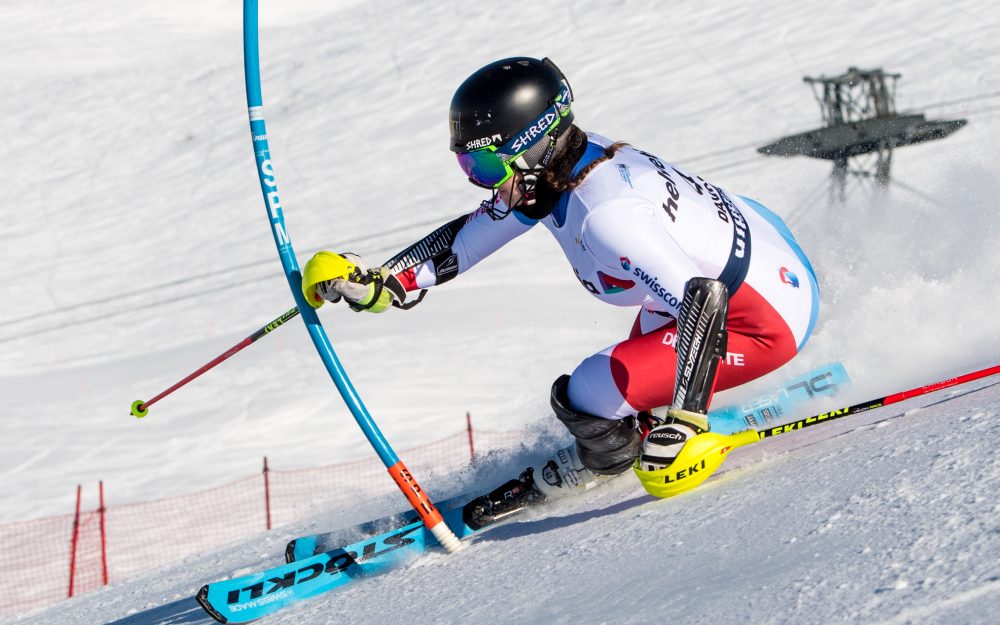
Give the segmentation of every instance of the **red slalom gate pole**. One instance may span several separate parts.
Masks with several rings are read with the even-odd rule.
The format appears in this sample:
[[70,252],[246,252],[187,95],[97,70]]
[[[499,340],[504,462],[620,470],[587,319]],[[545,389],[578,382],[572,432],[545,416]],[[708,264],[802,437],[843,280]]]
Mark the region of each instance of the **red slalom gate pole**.
[[103,480],[99,480],[99,510],[101,554],[102,574],[103,585],[107,586],[109,582],[107,562],[106,545],[106,509],[104,495]]
[[475,464],[475,454],[473,434],[473,429],[471,419],[471,413],[467,411],[466,417],[467,423],[467,429],[471,463]]
[[269,469],[267,457],[264,455],[263,464],[263,475],[265,498],[266,528],[268,530],[272,530],[272,523],[270,499],[269,474]]
[[221,363],[256,341],[265,336],[299,314],[299,307],[294,307],[258,330],[235,345],[228,350],[172,386],[147,401],[137,400],[131,405],[131,414],[137,418],[145,417],[148,413],[148,408],[155,403]]
[[79,530],[80,514],[82,486],[78,484],[75,511],[71,541],[71,548],[69,568],[68,595],[69,599],[73,597],[75,573],[76,559]]

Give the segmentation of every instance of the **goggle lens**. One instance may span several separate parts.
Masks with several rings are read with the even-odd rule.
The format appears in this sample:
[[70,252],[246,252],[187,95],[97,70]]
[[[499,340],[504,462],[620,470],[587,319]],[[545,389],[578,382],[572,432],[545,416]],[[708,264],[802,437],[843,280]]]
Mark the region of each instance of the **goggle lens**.
[[489,189],[494,189],[503,183],[512,175],[513,171],[501,158],[497,152],[488,148],[465,153],[460,153],[456,155],[460,166],[470,181],[478,186]]

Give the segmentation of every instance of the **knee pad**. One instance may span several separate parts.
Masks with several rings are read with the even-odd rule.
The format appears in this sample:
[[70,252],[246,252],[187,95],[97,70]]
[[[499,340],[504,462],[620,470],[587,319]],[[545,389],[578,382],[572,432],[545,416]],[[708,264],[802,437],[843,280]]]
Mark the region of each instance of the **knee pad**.
[[556,416],[567,428],[575,438],[579,457],[584,466],[596,474],[613,475],[620,473],[631,467],[640,450],[641,436],[635,425],[634,418],[616,419],[607,419],[579,412],[570,407],[567,392],[570,376],[564,375],[557,379],[553,385],[551,395],[551,404]]

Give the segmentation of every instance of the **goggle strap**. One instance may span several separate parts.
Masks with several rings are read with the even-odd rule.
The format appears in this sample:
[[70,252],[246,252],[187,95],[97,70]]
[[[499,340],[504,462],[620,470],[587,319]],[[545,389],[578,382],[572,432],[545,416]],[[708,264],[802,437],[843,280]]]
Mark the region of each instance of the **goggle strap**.
[[550,136],[550,140],[545,152],[539,162],[539,166],[543,169],[547,167],[553,157],[555,152],[557,139],[555,133],[548,135]]
[[561,80],[566,86],[569,90],[570,100],[572,101],[574,99],[573,95],[573,91],[571,86],[568,80],[565,75],[557,65],[547,57],[542,59],[543,64],[555,71],[559,76]]

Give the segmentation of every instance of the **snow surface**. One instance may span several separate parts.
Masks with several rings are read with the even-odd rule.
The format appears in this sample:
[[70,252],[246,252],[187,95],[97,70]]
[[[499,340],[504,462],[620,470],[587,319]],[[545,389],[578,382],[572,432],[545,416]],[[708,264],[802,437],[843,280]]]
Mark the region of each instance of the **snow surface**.
[[[379,260],[479,202],[482,193],[465,183],[445,145],[445,108],[458,81],[489,60],[515,54],[550,56],[571,76],[581,126],[652,150],[737,193],[757,198],[786,218],[816,266],[823,290],[822,317],[811,342],[781,377],[841,359],[857,382],[852,400],[878,396],[996,363],[1000,354],[998,220],[999,13],[984,2],[662,3],[628,1],[525,3],[306,2],[264,2],[261,19],[264,99],[279,188],[300,262],[317,249],[353,250]],[[140,423],[125,414],[132,400],[150,397],[292,306],[264,217],[246,123],[239,2],[7,0],[0,7],[5,98],[0,99],[5,191],[0,230],[0,523],[71,511],[75,484],[105,480],[111,505],[186,492],[256,472],[263,454],[281,469],[327,464],[370,454],[297,321],[161,403]],[[1000,517],[996,453],[998,391],[993,388],[841,437],[804,432],[735,452],[725,476],[676,501],[652,502],[627,477],[590,496],[496,529],[459,557],[432,556],[404,570],[276,617],[268,622],[396,622],[417,617],[434,622],[783,622],[990,623],[1000,607]],[[321,311],[337,351],[391,444],[402,449],[460,430],[467,409],[483,429],[520,430],[564,443],[546,403],[550,380],[628,332],[633,312],[602,306],[580,289],[556,247],[539,228],[406,314],[358,315],[330,307]],[[817,107],[801,76],[841,73],[849,64],[901,72],[898,108],[926,108],[930,117],[967,117],[971,124],[946,140],[898,150],[892,168],[898,183],[881,199],[852,181],[846,208],[825,206],[826,162],[758,157],[752,147],[818,125]],[[189,598],[202,583],[278,561],[285,540],[302,531],[339,526],[400,504],[381,499],[258,538],[42,612],[26,623],[206,623]],[[442,495],[500,482],[533,452],[529,451],[435,482]],[[850,420],[844,428],[896,413],[889,410]],[[753,393],[750,387],[718,397],[720,403]]]

